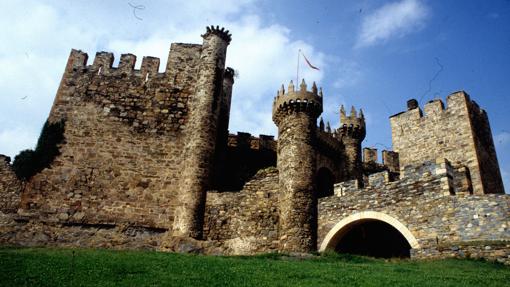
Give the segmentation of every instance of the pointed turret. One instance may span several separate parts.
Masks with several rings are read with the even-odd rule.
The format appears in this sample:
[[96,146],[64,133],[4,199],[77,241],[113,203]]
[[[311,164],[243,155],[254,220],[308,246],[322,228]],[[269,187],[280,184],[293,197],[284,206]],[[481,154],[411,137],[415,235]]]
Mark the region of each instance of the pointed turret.
[[351,111],[350,116],[353,117],[357,117],[357,113],[355,108],[353,107],[355,106],[351,106]]
[[319,126],[320,131],[324,131],[324,127],[325,128],[323,119],[321,116]]
[[304,79],[302,79],[302,81],[300,85],[300,90],[301,92],[305,92],[307,90],[307,86]]
[[291,80],[288,86],[288,92],[293,92],[295,91],[295,87],[292,80]]
[[318,90],[315,82],[313,82],[312,89],[312,93],[316,94],[317,96]]
[[361,142],[365,139],[366,131],[364,117],[363,113],[360,109],[359,114],[353,106],[349,116],[346,115],[344,106],[342,105],[340,109],[340,115],[341,127],[337,130],[337,134],[344,144],[345,148],[347,174],[348,178],[362,180],[361,159]]

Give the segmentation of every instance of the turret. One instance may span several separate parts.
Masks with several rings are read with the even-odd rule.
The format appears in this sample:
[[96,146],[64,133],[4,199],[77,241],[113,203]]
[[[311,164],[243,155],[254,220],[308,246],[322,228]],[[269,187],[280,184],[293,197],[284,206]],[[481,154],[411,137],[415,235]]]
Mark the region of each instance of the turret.
[[310,252],[316,249],[317,233],[317,205],[316,201],[314,177],[316,166],[315,152],[313,147],[316,135],[316,124],[318,116],[322,113],[323,106],[322,101],[322,91],[318,91],[314,82],[311,91],[307,91],[307,86],[304,79],[297,90],[291,80],[287,93],[282,85],[273,103],[273,120],[278,127],[278,146],[277,165],[279,172],[279,224],[280,250],[287,252]]
[[178,195],[179,205],[175,210],[173,227],[174,235],[179,236],[188,236],[199,239],[202,235],[205,205],[206,193],[211,181],[216,142],[216,137],[218,133],[218,121],[220,113],[220,107],[223,95],[224,75],[226,50],[232,38],[229,32],[217,26],[207,28],[206,34],[202,35],[203,39],[195,91],[190,100],[190,113],[186,129],[185,145],[182,164],[183,168],[179,186]]
[[353,106],[350,113],[348,117],[342,104],[340,111],[340,118],[341,126],[337,131],[345,147],[346,161],[346,169],[347,179],[355,179],[362,180],[362,169],[361,144],[366,135],[365,121],[363,113],[360,108],[359,115]]

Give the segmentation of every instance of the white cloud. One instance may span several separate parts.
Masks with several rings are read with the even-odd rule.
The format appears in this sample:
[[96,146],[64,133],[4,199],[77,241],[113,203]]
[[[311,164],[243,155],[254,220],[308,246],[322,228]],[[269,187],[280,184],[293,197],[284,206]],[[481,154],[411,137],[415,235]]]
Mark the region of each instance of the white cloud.
[[14,160],[14,156],[20,151],[20,147],[23,147],[23,149],[31,149],[35,148],[36,143],[38,134],[37,130],[36,130],[31,127],[22,127],[18,126],[12,129],[0,130],[0,145],[2,149],[1,153],[11,157],[11,160]]
[[356,47],[370,46],[382,42],[386,41],[393,37],[402,37],[412,32],[423,28],[425,20],[429,13],[429,9],[419,0],[403,0],[386,4],[365,17],[362,21],[361,31],[358,37]]
[[301,49],[313,64],[322,68],[319,72],[302,65],[301,74],[309,83],[320,80],[326,67],[324,56],[309,43],[293,39],[291,30],[278,24],[264,25],[256,13],[255,1],[224,0],[222,5],[204,0],[192,2],[188,1],[152,1],[145,5],[147,9],[136,12],[143,20],[133,17],[131,8],[126,3],[97,1],[68,3],[64,2],[28,1],[20,2],[3,1],[0,5],[5,17],[0,18],[0,26],[6,27],[1,36],[1,42],[10,44],[0,46],[0,64],[3,68],[0,72],[0,134],[0,152],[12,156],[20,150],[33,147],[37,139],[38,132],[47,117],[71,48],[76,48],[88,52],[90,65],[96,51],[107,50],[114,52],[117,62],[121,53],[133,53],[140,59],[147,55],[160,57],[162,71],[165,66],[171,42],[201,43],[201,37],[206,25],[215,24],[222,25],[231,31],[233,38],[227,54],[227,64],[239,71],[240,77],[235,80],[230,126],[231,132],[244,131],[253,133],[276,134],[276,129],[271,120],[271,110],[273,97],[281,84],[295,78],[297,50]]

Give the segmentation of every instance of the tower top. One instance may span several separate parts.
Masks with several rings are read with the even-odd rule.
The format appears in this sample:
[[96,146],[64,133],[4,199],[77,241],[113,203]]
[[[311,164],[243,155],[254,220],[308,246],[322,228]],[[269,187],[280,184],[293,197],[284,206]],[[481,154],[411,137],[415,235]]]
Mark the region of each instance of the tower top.
[[275,97],[273,104],[273,120],[277,123],[278,113],[285,111],[287,112],[292,111],[310,112],[312,116],[317,117],[323,112],[323,99],[322,88],[318,89],[314,81],[310,92],[307,89],[307,85],[303,79],[299,86],[299,90],[296,90],[293,81],[291,80],[288,86],[288,90],[286,92],[283,84]]
[[351,110],[349,115],[347,115],[345,109],[343,105],[341,105],[340,110],[340,120],[341,126],[338,130],[342,137],[347,136],[357,138],[363,140],[365,137],[366,133],[365,120],[364,115],[362,110],[360,108],[359,113],[352,105]]
[[204,39],[210,36],[211,35],[216,35],[218,36],[227,42],[227,44],[230,44],[231,40],[231,35],[229,31],[224,29],[226,28],[217,26],[215,27],[211,25],[206,27],[206,33],[202,35],[201,35]]

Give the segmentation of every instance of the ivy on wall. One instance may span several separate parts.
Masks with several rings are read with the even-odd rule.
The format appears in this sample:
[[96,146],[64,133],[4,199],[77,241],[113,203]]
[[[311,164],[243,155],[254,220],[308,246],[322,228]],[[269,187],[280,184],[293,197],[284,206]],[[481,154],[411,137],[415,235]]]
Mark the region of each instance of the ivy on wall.
[[35,150],[28,149],[22,151],[17,155],[15,156],[12,167],[17,177],[22,180],[27,180],[45,168],[49,167],[52,162],[60,153],[59,146],[64,140],[64,135],[65,121],[61,120],[52,124],[46,121],[41,131]]

